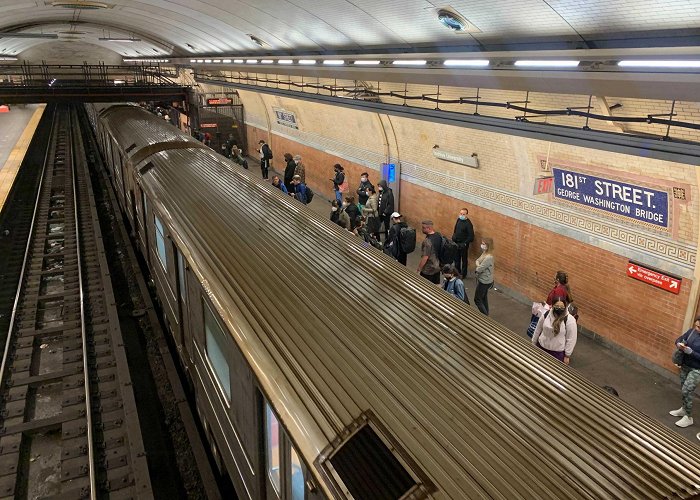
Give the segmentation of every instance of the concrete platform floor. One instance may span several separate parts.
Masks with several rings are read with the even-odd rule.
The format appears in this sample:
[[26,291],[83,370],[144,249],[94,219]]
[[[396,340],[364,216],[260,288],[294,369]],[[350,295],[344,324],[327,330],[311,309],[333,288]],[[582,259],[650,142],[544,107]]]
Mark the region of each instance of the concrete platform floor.
[[[700,397],[696,398],[695,424],[683,429],[673,425],[679,418],[668,415],[668,411],[681,407],[680,384],[675,374],[662,375],[632,360],[589,338],[579,335],[576,347],[571,359],[570,367],[595,384],[601,386],[611,385],[618,391],[620,398],[650,417],[688,439],[694,444],[700,446],[696,433],[700,432]],[[531,303],[523,303],[512,298],[499,290],[497,285],[489,291],[490,317],[522,337],[527,338],[526,330],[531,316]],[[308,207],[324,217],[330,217],[330,201],[315,191],[314,201]],[[475,286],[475,281],[473,277],[473,262],[470,262],[471,276],[464,281],[472,305]],[[407,268],[415,270],[420,259],[420,251],[418,249],[408,257]],[[542,290],[542,296],[532,300],[544,300],[549,290]],[[257,168],[251,168],[251,174],[259,174]],[[251,158],[250,165],[256,165]],[[273,175],[280,173],[270,173],[270,180]],[[672,351],[669,345],[669,356]]]

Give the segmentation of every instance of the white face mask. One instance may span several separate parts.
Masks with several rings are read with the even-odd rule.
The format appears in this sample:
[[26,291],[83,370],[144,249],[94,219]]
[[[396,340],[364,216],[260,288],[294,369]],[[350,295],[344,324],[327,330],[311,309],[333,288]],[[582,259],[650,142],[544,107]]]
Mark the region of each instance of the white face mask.
[[366,177],[361,177],[361,182],[367,182],[368,178]]
[[480,246],[482,250],[482,251],[486,251],[488,247],[487,246],[487,245],[482,243]]
[[331,207],[331,209],[334,213],[335,212],[337,211],[337,207]]
[[345,209],[348,205],[348,203],[344,202],[342,204],[343,209],[344,207]]

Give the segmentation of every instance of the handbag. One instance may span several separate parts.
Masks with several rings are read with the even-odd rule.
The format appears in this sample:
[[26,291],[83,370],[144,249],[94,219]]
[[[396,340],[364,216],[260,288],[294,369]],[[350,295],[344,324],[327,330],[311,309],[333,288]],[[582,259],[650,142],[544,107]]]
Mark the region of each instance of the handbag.
[[345,181],[339,185],[338,186],[338,191],[342,193],[344,193],[348,192],[349,186],[347,181]]

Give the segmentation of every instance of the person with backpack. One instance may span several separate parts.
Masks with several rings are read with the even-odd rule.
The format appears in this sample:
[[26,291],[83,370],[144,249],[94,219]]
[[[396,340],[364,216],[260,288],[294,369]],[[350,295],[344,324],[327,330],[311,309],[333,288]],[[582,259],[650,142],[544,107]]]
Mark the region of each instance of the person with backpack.
[[669,411],[669,414],[675,417],[682,417],[674,424],[679,427],[686,427],[693,424],[692,412],[693,400],[696,388],[700,382],[700,315],[695,320],[693,327],[676,339],[675,343],[676,351],[673,357],[673,363],[680,366],[680,379],[681,385],[682,407],[676,410]]
[[474,230],[471,222],[467,216],[468,212],[468,208],[461,208],[458,218],[455,224],[452,241],[456,243],[458,247],[458,254],[455,263],[457,269],[462,276],[466,276],[468,271],[468,257],[469,247],[474,238]]
[[259,151],[261,159],[261,164],[262,178],[266,180],[268,176],[270,166],[270,162],[273,158],[272,150],[268,144],[263,140],[259,140]]
[[285,194],[289,194],[289,192],[286,187],[281,181],[279,177],[280,176],[275,175],[272,179],[272,185],[283,192]]
[[360,209],[354,200],[354,196],[346,196],[342,204],[342,207],[349,217],[351,226],[351,230],[354,230],[357,225],[360,214]]
[[382,250],[382,244],[376,240],[366,226],[367,217],[360,217],[357,225],[353,233],[357,236],[361,237],[365,243],[381,250]]
[[542,316],[539,321],[532,337],[532,344],[568,365],[577,341],[577,327],[576,320],[568,314],[567,305],[563,297],[555,297],[553,307]]
[[292,182],[293,190],[290,194],[296,199],[305,205],[309,203],[308,194],[308,189],[304,183],[301,180],[300,176],[295,175]]
[[329,180],[333,181],[336,201],[340,204],[342,203],[343,192],[344,193],[348,191],[348,185],[345,178],[344,168],[339,164],[334,164],[334,178]]
[[[394,213],[394,198],[392,189],[388,187],[387,181],[382,179],[378,183],[377,189],[378,193],[378,209],[380,221],[380,224],[383,224],[385,241],[388,237],[388,233],[390,228],[390,218],[392,213]],[[379,240],[379,231],[382,227],[378,226],[377,231],[377,237]]]
[[468,300],[464,284],[459,273],[454,265],[445,265],[442,269],[444,279],[443,286],[444,290],[458,299],[470,304],[469,300]]
[[[384,243],[384,251],[393,258],[405,266],[407,262],[407,254],[402,247],[401,234],[403,230],[409,230],[408,226],[405,222],[401,221],[402,216],[397,212],[393,212],[390,217],[392,224],[389,230],[388,235]],[[415,230],[413,230],[414,246],[415,248]]]
[[422,223],[422,231],[425,236],[421,248],[421,258],[417,270],[420,275],[437,285],[440,285],[440,266],[439,257],[442,240],[442,236],[434,231],[433,220],[424,220]]
[[481,244],[482,255],[476,261],[476,271],[477,285],[474,296],[474,302],[478,309],[484,314],[489,316],[489,308],[487,294],[489,289],[493,286],[494,278],[494,258],[492,254],[493,248],[493,240],[490,238],[483,238]]

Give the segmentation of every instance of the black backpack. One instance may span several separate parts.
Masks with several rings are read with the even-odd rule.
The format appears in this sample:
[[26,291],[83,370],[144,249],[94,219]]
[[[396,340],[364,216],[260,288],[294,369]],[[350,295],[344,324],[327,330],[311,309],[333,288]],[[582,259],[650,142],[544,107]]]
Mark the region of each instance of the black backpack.
[[415,250],[416,246],[416,229],[409,227],[405,227],[400,229],[399,236],[399,242],[402,252],[406,254],[410,254]]
[[443,266],[454,263],[458,256],[459,249],[457,244],[453,240],[449,239],[444,236],[440,235],[441,241],[439,251],[437,254],[440,262],[440,265]]
[[307,204],[311,202],[314,196],[314,192],[312,191],[310,187],[306,186],[306,202]]

